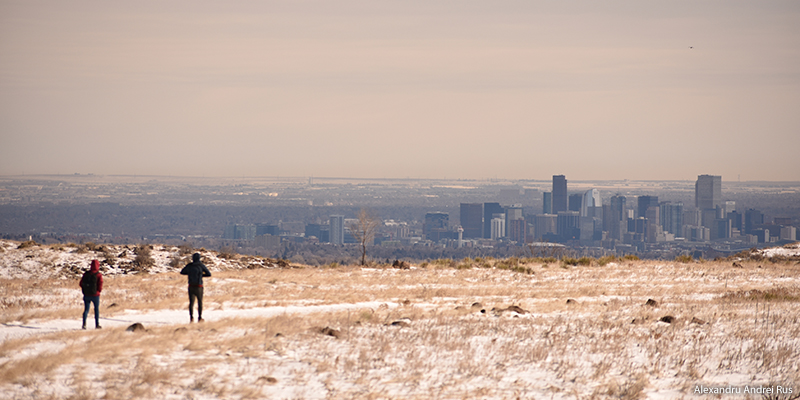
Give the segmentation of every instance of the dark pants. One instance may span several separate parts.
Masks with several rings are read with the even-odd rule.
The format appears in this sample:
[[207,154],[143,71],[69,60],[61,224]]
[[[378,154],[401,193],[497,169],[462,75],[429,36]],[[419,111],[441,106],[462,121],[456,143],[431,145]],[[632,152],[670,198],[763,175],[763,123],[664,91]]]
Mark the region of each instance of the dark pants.
[[189,298],[189,309],[190,317],[194,316],[193,315],[193,310],[195,298],[197,299],[198,307],[198,319],[202,318],[202,311],[203,291],[203,287],[189,286],[188,290]]
[[94,304],[95,318],[96,327],[99,326],[99,296],[84,296],[83,300],[85,307],[83,315],[83,325],[85,328],[86,324],[87,318],[91,304]]

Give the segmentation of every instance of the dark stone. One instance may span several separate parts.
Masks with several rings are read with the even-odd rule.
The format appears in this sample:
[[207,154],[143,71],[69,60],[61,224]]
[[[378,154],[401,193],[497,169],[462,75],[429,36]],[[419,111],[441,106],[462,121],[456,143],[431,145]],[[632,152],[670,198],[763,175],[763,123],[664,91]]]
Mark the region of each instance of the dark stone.
[[329,327],[325,327],[320,330],[320,332],[324,335],[331,336],[336,338],[340,338],[341,336],[341,332],[335,329]]
[[702,325],[708,324],[707,323],[707,322],[703,320],[696,317],[693,317],[691,321],[691,323]]
[[566,302],[566,304],[575,304],[576,302],[576,300],[572,299],[567,299]]
[[659,306],[659,302],[653,299],[648,299],[645,305],[653,307],[657,307]]
[[671,324],[672,323],[676,320],[675,317],[668,315],[659,319],[659,321]]
[[145,327],[140,323],[139,324],[138,322],[131,325],[127,328],[126,327],[126,331],[131,332],[141,332],[146,331]]

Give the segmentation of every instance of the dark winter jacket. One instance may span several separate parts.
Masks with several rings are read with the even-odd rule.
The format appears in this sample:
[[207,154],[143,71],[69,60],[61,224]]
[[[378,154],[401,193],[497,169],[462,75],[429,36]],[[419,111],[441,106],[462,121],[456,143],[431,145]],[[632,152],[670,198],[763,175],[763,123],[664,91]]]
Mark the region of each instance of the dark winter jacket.
[[211,276],[210,272],[204,264],[200,262],[200,254],[196,252],[193,256],[193,262],[187,265],[179,272],[183,275],[188,275],[188,282],[190,287],[203,287],[203,282],[202,278]]
[[79,287],[83,287],[83,281],[90,275],[94,274],[97,278],[97,290],[94,296],[100,296],[103,286],[103,279],[102,275],[99,271],[99,260],[92,260],[91,263],[90,270],[84,273],[79,283]]

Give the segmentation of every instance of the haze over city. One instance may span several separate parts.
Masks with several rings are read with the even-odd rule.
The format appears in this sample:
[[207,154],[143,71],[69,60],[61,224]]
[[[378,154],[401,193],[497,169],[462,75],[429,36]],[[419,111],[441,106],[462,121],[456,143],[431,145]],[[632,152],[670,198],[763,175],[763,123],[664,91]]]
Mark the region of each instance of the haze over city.
[[800,70],[800,3],[790,1],[730,2],[475,2],[194,2],[2,1],[0,9],[0,175],[62,174],[208,176],[311,176],[379,178],[548,179],[556,173],[575,179],[693,180],[702,173],[725,176],[726,180],[800,181],[796,152],[800,145]]

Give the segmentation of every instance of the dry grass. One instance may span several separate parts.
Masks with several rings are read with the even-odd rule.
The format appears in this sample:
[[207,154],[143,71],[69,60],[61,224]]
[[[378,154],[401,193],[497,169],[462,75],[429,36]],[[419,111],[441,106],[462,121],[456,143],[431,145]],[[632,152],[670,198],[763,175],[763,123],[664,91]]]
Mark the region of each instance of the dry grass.
[[[153,326],[147,332],[131,333],[118,328],[81,332],[62,332],[0,342],[0,392],[13,388],[19,397],[92,398],[89,394],[104,393],[104,398],[156,398],[168,393],[202,394],[203,398],[308,398],[324,392],[328,398],[495,398],[532,397],[637,399],[666,384],[684,390],[721,374],[746,375],[757,381],[800,382],[800,323],[796,265],[743,262],[743,268],[733,268],[725,262],[681,263],[616,259],[562,266],[536,259],[436,261],[424,269],[364,269],[356,267],[216,271],[206,286],[205,309],[218,310],[271,306],[376,302],[387,306],[265,318],[232,318],[185,326]],[[127,310],[183,309],[187,305],[184,276],[165,274],[108,277],[102,300],[104,317]],[[41,318],[80,317],[81,308],[64,307],[64,288],[79,293],[76,282],[0,280],[4,321]],[[490,310],[516,305],[532,313],[523,315],[508,312],[496,317]],[[94,370],[95,379],[79,380],[74,370]],[[323,326],[341,331],[339,339],[318,333]],[[658,322],[665,314],[676,317],[672,324]],[[64,387],[62,392],[41,392],[42,387]],[[403,317],[411,323],[407,326],[390,325]],[[658,307],[644,306],[648,298],[658,299]],[[703,325],[691,322],[693,317],[709,322]],[[45,343],[64,343],[53,348]]]

